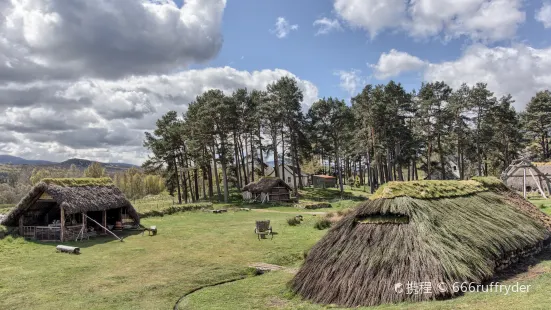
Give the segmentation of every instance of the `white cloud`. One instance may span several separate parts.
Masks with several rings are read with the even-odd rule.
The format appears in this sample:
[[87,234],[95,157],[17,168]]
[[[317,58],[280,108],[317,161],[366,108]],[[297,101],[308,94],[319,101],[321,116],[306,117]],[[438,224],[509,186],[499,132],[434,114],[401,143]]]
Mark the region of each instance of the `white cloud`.
[[316,35],[320,35],[327,34],[333,31],[341,31],[343,30],[341,25],[338,19],[331,19],[324,17],[322,18],[314,21],[313,26],[317,26],[318,28],[318,32],[317,30]]
[[488,41],[497,41],[512,38],[516,33],[517,28],[525,21],[525,13],[522,9],[523,0],[414,0],[410,1],[398,0],[383,1],[369,0],[334,0],[334,8],[338,15],[352,25],[364,29],[373,37],[385,29],[404,31],[409,35],[415,38],[427,38],[435,36],[442,36],[447,39],[465,36],[473,40]]
[[94,1],[82,0],[62,1],[40,0],[3,0],[0,10],[0,49],[0,81],[27,81],[45,79],[65,79],[69,80],[85,76],[90,77],[118,78],[133,74],[144,74],[164,72],[175,67],[184,67],[190,64],[207,61],[217,55],[222,45],[221,23],[226,0],[187,0],[181,9],[171,0],[160,1],[134,0],[114,0]]
[[382,53],[377,63],[369,65],[374,71],[375,77],[379,79],[385,79],[391,77],[397,76],[405,72],[418,70],[422,68],[426,65],[426,62],[422,60],[417,57],[407,54],[409,53],[401,52],[393,49],[388,53]]
[[497,96],[511,93],[516,101],[515,105],[516,109],[523,109],[534,94],[538,91],[546,89],[551,85],[551,47],[543,49],[537,49],[522,45],[517,45],[510,47],[497,47],[491,48],[480,45],[475,45],[468,48],[458,60],[429,65],[424,74],[426,80],[432,81],[443,80],[450,84],[453,88],[459,87],[461,83],[465,82],[472,85],[477,82],[483,82],[488,84],[489,89],[495,92]]
[[275,30],[271,30],[276,36],[277,37],[281,39],[287,37],[290,32],[298,30],[298,25],[296,24],[292,25],[283,17],[278,17],[275,24]]
[[[304,109],[318,99],[318,88],[309,81],[302,80],[288,71],[279,69],[248,72],[226,67],[184,71],[168,75],[133,76],[116,80],[94,79],[82,79],[72,82],[43,82],[31,84],[20,84],[0,85],[0,97],[21,98],[26,99],[20,104],[15,100],[6,105],[0,105],[0,114],[7,117],[0,117],[0,132],[10,132],[14,134],[1,139],[0,146],[0,154],[7,154],[54,160],[63,160],[74,156],[103,161],[117,161],[121,160],[139,164],[146,158],[146,152],[141,145],[144,137],[143,132],[153,130],[157,119],[170,110],[184,112],[188,105],[196,96],[209,89],[218,88],[229,94],[238,88],[265,89],[267,85],[284,76],[296,77],[299,87],[304,91]],[[27,92],[31,94],[27,100],[25,96]]]
[[339,76],[340,80],[339,86],[351,96],[355,94],[361,86],[362,88],[365,83],[365,79],[361,75],[361,70],[353,69],[348,71],[343,70],[337,71],[333,74]]
[[488,47],[481,44],[475,44],[467,48],[461,57],[455,60],[436,63],[429,63],[409,54],[392,50],[388,53],[383,53],[376,65],[372,65],[376,77],[380,79],[397,76],[406,71],[418,71],[422,74],[425,81],[444,81],[454,88],[459,88],[463,82],[472,86],[479,82],[487,83],[490,90],[495,92],[496,97],[511,94],[516,101],[515,106],[518,110],[522,110],[537,91],[548,89],[551,84],[551,47],[539,49],[520,44],[509,47]]
[[544,25],[545,28],[551,28],[551,2],[545,2],[542,6],[536,13],[536,14],[535,18]]
[[371,37],[375,37],[379,32],[385,29],[400,26],[401,22],[405,16],[406,4],[404,0],[389,0],[385,1],[373,0],[334,0],[334,9],[340,17],[349,22],[351,26],[362,28],[370,33]]

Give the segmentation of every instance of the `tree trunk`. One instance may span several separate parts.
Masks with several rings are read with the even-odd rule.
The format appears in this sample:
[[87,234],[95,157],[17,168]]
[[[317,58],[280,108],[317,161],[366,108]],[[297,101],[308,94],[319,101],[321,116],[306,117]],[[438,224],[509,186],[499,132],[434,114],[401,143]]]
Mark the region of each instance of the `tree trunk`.
[[[241,165],[243,172],[243,179],[242,179],[244,183],[243,186],[248,184],[248,165],[246,165],[244,151],[243,145],[242,141],[240,137],[238,137],[239,145],[238,144],[240,158],[241,160]],[[245,138],[245,151],[246,149],[247,142]]]
[[281,130],[282,152],[282,161],[281,165],[282,169],[282,177],[281,177],[284,182],[286,182],[285,177],[285,141],[284,136],[283,129]]
[[272,143],[273,147],[274,163],[274,172],[276,177],[279,177],[278,165],[279,165],[278,155],[277,144],[277,132],[272,131]]
[[214,145],[212,148],[213,165],[215,177],[216,184],[217,190],[218,200],[219,202],[222,200],[222,196],[220,187],[220,183],[217,166],[216,161],[216,155]]
[[227,166],[224,159],[221,162],[223,179],[224,193],[224,202],[228,204],[229,196],[228,183],[227,174],[226,170]]
[[256,157],[254,147],[254,143],[253,136],[251,133],[250,137],[250,141],[251,167],[251,182],[254,182],[255,180],[255,163]]
[[199,199],[199,189],[198,174],[198,170],[196,167],[194,170],[194,174],[195,192],[195,200],[198,201]]
[[209,199],[211,199],[212,201],[214,194],[213,183],[212,168],[212,167],[209,162],[208,168],[207,166],[208,172],[207,170],[208,184],[208,188]]
[[338,169],[339,182],[341,197],[342,197],[344,192],[342,176],[342,170],[340,166],[339,151],[339,147],[337,143],[335,143],[336,147],[336,161],[335,159],[336,167],[337,171]]
[[233,133],[234,149],[234,155],[235,169],[237,180],[237,186],[238,188],[242,188],[242,178],[240,168],[238,150],[239,146],[238,147],[237,133],[235,132]]
[[177,186],[178,198],[178,204],[182,204],[182,199],[180,187],[180,178],[178,169],[178,165],[175,154],[174,156],[173,154],[173,158],[175,173]]
[[429,142],[427,152],[427,178],[425,179],[430,180],[431,178],[431,166],[432,148],[432,144],[433,143]]
[[263,151],[262,142],[261,131],[260,124],[259,126],[258,135],[258,139],[259,145],[258,149],[260,156],[260,164],[261,176],[265,176],[264,162]]
[[204,167],[201,169],[202,173],[202,185],[203,199],[207,200],[206,185],[206,171],[207,171],[206,167]]
[[439,152],[440,163],[442,178],[442,180],[446,180],[446,174],[445,167],[444,156],[441,141],[441,136],[442,135],[438,134],[437,137],[438,152]]

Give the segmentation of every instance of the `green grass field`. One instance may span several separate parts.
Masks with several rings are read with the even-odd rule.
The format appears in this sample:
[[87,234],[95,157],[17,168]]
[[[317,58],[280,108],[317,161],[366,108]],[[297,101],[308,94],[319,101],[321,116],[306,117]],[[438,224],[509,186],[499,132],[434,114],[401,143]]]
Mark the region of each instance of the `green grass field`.
[[[94,240],[67,244],[81,247],[81,255],[55,253],[55,243],[38,243],[10,237],[0,240],[0,309],[172,309],[176,301],[185,293],[197,287],[243,276],[245,279],[195,292],[182,300],[180,309],[327,309],[304,301],[289,292],[286,285],[302,262],[304,255],[327,231],[314,229],[314,224],[322,215],[314,213],[335,211],[356,205],[359,201],[341,200],[338,191],[332,189],[327,191],[307,190],[304,198],[314,201],[322,198],[331,201],[333,209],[302,210],[290,206],[270,206],[231,204],[215,204],[215,208],[224,208],[235,205],[257,208],[250,211],[231,211],[219,215],[197,211],[143,219],[144,226],[156,225],[160,231],[157,236],[130,235],[121,243],[110,237],[101,237]],[[469,293],[455,299],[425,303],[386,305],[369,309],[548,309],[551,302],[551,252],[547,251],[533,260],[522,274],[498,280],[503,283],[519,283],[532,286],[529,293],[511,293],[507,296],[497,293]],[[139,211],[152,210],[172,205],[172,196],[139,199],[134,203]],[[277,235],[271,240],[257,240],[254,230],[255,220],[269,219]],[[271,272],[258,276],[251,276],[250,264],[260,262],[286,266],[288,270]],[[295,214],[303,214],[304,222],[297,226],[288,226],[286,220]],[[543,211],[551,214],[551,200],[533,200]]]

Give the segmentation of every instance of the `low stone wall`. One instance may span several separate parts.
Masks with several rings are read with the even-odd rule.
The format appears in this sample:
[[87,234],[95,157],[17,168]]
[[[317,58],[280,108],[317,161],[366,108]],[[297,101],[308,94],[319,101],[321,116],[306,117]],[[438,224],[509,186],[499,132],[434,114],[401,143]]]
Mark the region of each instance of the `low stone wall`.
[[522,259],[529,258],[527,257],[533,256],[541,252],[545,248],[551,246],[551,238],[549,238],[544,241],[537,243],[535,246],[510,253],[508,253],[500,260],[496,261],[495,270],[498,271],[502,270],[518,262]]

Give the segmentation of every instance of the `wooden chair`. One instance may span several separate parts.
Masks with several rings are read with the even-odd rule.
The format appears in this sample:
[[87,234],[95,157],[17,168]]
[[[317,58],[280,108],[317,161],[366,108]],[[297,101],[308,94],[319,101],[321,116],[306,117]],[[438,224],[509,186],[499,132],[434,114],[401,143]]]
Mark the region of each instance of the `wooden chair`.
[[273,239],[273,233],[272,229],[270,225],[270,220],[265,220],[267,221],[256,221],[256,225],[255,232],[256,233],[259,240],[262,239],[266,239],[266,235],[271,235],[271,239]]

